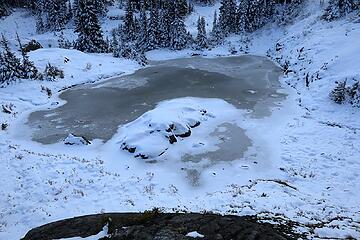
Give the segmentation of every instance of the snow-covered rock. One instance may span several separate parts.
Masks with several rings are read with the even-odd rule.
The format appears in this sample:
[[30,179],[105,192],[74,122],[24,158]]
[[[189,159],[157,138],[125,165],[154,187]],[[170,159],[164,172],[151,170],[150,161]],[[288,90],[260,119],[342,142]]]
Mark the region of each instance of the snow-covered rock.
[[208,109],[204,108],[199,101],[193,98],[184,98],[182,99],[176,99],[160,103],[155,109],[144,114],[136,120],[122,127],[119,132],[121,134],[115,138],[120,139],[119,143],[121,149],[133,154],[135,157],[139,157],[145,159],[158,157],[162,155],[174,144],[191,136],[195,128],[201,126],[202,123],[216,117]]
[[187,237],[196,238],[204,238],[205,236],[201,234],[196,231],[192,231],[194,232],[190,232],[186,234]]
[[80,136],[77,136],[70,133],[67,137],[63,140],[64,144],[69,145],[88,145],[92,143],[84,137]]

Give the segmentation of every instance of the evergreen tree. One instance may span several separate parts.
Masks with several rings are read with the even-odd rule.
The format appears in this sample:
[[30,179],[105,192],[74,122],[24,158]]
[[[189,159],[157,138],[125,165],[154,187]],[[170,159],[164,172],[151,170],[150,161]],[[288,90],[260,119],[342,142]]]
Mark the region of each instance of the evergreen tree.
[[38,69],[37,69],[32,61],[30,61],[26,51],[24,49],[21,42],[20,38],[18,34],[16,34],[18,44],[21,52],[22,58],[21,64],[19,66],[20,73],[20,77],[24,79],[37,79],[39,75]]
[[215,1],[216,0],[194,0],[195,3],[203,5],[214,5]]
[[0,0],[0,18],[4,16],[7,16],[8,15],[10,11],[9,12],[9,7],[6,0]]
[[62,30],[66,27],[65,26],[69,19],[68,20],[67,0],[48,0],[46,4],[47,16],[47,27],[49,30],[58,31]]
[[170,39],[171,25],[174,20],[175,14],[175,9],[174,2],[170,0],[164,0],[162,7],[162,10],[160,11],[159,24],[159,46],[164,48],[170,46]]
[[249,21],[249,13],[251,5],[250,4],[250,0],[244,0],[240,1],[237,11],[237,17],[238,31],[240,32],[244,32],[248,31],[250,22]]
[[59,47],[60,48],[68,49],[72,48],[74,44],[67,39],[65,37],[63,32],[63,30],[60,34],[58,41]]
[[116,29],[113,29],[111,32],[112,39],[111,40],[110,50],[113,54],[115,57],[115,52],[119,45],[119,43]]
[[345,101],[346,97],[346,81],[342,81],[342,82],[337,83],[337,85],[334,89],[330,94],[330,98],[336,103],[341,104]]
[[159,45],[159,27],[158,29],[159,23],[159,7],[156,0],[152,0],[150,15],[148,33],[148,50],[156,49]]
[[41,34],[45,32],[45,26],[44,24],[41,10],[37,10],[36,19],[36,32],[39,34]]
[[17,78],[20,78],[21,74],[21,68],[20,70],[21,61],[20,59],[15,56],[15,55],[10,49],[8,40],[6,39],[4,35],[3,34],[1,39],[0,44],[3,49],[3,50],[0,54],[0,84],[7,83],[9,83]]
[[149,50],[148,25],[147,21],[148,23],[146,12],[146,6],[144,1],[143,0],[141,4],[142,6],[140,14],[140,26],[138,35],[137,40],[137,46],[144,51]]
[[76,17],[77,15],[76,28],[75,30],[78,34],[78,38],[75,43],[75,49],[86,52],[105,52],[106,44],[104,40],[100,24],[97,15],[95,0],[79,0],[77,12]]
[[125,16],[123,29],[123,33],[124,33],[128,41],[132,41],[136,39],[137,26],[136,25],[136,20],[134,17],[133,10],[133,6],[131,2],[131,0],[128,0]]
[[208,47],[208,43],[207,39],[206,30],[205,25],[206,27],[205,19],[204,17],[200,17],[198,20],[197,28],[198,34],[197,32],[197,36],[195,40],[196,48],[199,49],[207,48]]
[[107,1],[105,0],[98,0],[94,3],[96,3],[96,7],[98,15],[101,16],[105,16],[108,10],[107,7]]
[[359,2],[356,0],[330,0],[329,3],[328,7],[327,7],[323,16],[324,19],[329,21],[342,17],[351,12],[354,10],[358,9],[360,6]]
[[170,49],[175,50],[180,50],[186,48],[188,44],[188,40],[189,38],[184,21],[183,20],[179,13],[177,12],[177,8],[175,8],[175,17],[172,23],[171,22],[170,35]]
[[227,35],[231,33],[235,33],[236,32],[238,28],[236,12],[236,4],[234,0],[221,0],[221,5],[219,9],[220,13],[219,18],[219,26],[224,35]]
[[67,20],[70,21],[73,17],[73,11],[71,1],[68,1],[67,14]]
[[188,5],[186,0],[174,0],[174,4],[176,8],[177,12],[178,15],[183,18],[188,15],[189,11],[188,9]]
[[212,30],[210,34],[210,41],[211,45],[215,46],[216,45],[220,44],[223,40],[225,36],[224,35],[220,28],[220,27],[218,23],[217,13],[215,10],[213,24]]

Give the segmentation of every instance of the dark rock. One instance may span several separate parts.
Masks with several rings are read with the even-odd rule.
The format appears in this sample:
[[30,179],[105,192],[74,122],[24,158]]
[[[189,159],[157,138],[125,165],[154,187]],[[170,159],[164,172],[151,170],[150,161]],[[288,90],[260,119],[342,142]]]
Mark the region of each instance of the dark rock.
[[172,144],[174,143],[177,142],[177,140],[175,136],[174,135],[170,135],[169,137],[168,135],[169,143]]
[[192,136],[191,135],[191,130],[189,129],[188,131],[182,134],[175,135],[178,137],[184,138]]
[[135,158],[140,158],[145,160],[149,158],[147,155],[143,154],[139,154],[135,155]]
[[200,126],[201,123],[198,121],[193,125],[189,127],[193,128],[197,128],[196,127]]
[[39,43],[39,42],[35,40],[31,40],[31,41],[23,46],[23,50],[26,52],[34,51],[40,49],[44,47]]
[[125,141],[123,144],[122,142],[122,150],[125,150],[129,152],[130,153],[135,153],[136,149],[136,147],[129,147],[126,143]]
[[257,223],[254,217],[224,216],[212,214],[206,214],[188,213],[184,214],[176,213],[161,213],[157,211],[152,211],[143,213],[115,213],[92,215],[63,220],[52,223],[30,230],[22,240],[45,240],[78,237],[87,237],[99,233],[107,223],[108,227],[108,236],[100,239],[105,240],[142,240],[177,240],[194,239],[190,237],[186,237],[187,234],[195,231],[203,235],[203,240],[241,239],[246,240],[258,239],[259,240],[273,240],[296,239],[277,231],[272,224],[264,223]]

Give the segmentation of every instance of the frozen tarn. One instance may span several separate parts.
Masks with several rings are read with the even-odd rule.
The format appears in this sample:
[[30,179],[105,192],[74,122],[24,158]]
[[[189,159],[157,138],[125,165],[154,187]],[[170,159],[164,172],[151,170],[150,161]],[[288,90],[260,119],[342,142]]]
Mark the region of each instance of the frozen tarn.
[[210,98],[220,98],[225,100],[240,109],[247,109],[254,117],[265,117],[271,113],[271,109],[284,99],[286,95],[281,90],[279,78],[282,72],[280,68],[265,58],[253,56],[239,56],[208,59],[198,57],[165,61],[153,62],[151,66],[137,71],[133,74],[95,85],[80,86],[64,92],[59,96],[68,103],[55,109],[35,112],[30,115],[28,123],[33,132],[33,139],[42,143],[56,143],[70,133],[83,136],[90,140],[97,138],[107,141],[116,133],[118,126],[131,122],[146,112],[154,108],[160,101],[188,96]]

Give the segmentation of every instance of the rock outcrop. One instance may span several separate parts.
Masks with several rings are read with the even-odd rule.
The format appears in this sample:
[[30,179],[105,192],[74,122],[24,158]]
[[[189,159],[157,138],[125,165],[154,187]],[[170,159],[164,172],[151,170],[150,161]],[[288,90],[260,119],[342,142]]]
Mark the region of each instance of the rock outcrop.
[[153,211],[142,213],[115,213],[92,215],[63,220],[48,224],[34,229],[28,232],[22,240],[43,240],[58,239],[76,237],[86,237],[98,234],[107,224],[108,236],[100,238],[103,240],[132,240],[180,240],[199,238],[206,240],[223,240],[238,239],[251,240],[255,239],[260,240],[277,240],[292,239],[288,235],[278,232],[273,225],[265,223],[257,223],[252,217],[226,216],[211,214],[185,213],[163,213]]

